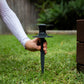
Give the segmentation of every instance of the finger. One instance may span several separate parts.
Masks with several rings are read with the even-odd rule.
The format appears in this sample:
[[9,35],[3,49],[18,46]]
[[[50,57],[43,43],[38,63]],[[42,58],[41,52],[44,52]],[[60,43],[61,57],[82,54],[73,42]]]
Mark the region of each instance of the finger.
[[45,54],[47,54],[47,51],[45,51]]
[[48,49],[44,47],[43,49],[44,51]]
[[43,47],[47,48],[47,42],[44,42]]
[[34,48],[28,50],[32,51],[40,51],[41,49],[41,47],[39,46],[37,47],[32,47]]
[[43,48],[45,55],[47,52],[47,48]]

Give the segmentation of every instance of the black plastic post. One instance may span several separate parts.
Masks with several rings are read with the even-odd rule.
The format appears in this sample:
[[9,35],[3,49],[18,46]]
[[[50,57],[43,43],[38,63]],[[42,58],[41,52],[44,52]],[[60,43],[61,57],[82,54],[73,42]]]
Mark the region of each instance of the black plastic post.
[[33,37],[42,39],[41,40],[41,44],[40,42],[41,48],[41,52],[40,50],[41,54],[41,72],[44,73],[44,66],[45,54],[43,48],[43,44],[45,41],[45,37],[51,37],[53,36],[48,36],[46,32],[46,26],[48,25],[44,24],[37,25],[39,26],[39,34],[37,36],[33,36]]
[[43,38],[41,38],[41,69],[43,74],[44,72],[44,64],[45,56],[44,58],[45,54],[43,48],[43,44],[45,41],[45,39]]

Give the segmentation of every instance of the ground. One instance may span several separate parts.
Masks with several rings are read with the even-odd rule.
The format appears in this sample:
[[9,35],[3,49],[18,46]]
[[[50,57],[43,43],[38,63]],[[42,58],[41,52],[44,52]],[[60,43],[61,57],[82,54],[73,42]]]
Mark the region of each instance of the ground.
[[[53,38],[46,38],[46,39],[48,43],[48,47],[47,51],[48,51],[47,55],[45,57],[45,69],[44,74],[41,74],[40,57],[40,52],[31,52],[24,49],[24,48],[13,35],[0,35],[0,84],[84,84],[84,74],[82,73],[78,73],[76,67],[76,35],[53,35]],[[32,36],[35,36],[33,35],[28,35],[32,40]]]

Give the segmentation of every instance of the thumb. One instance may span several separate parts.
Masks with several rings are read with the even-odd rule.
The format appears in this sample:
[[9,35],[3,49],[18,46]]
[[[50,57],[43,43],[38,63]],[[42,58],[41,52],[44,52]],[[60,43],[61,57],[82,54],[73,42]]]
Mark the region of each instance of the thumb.
[[36,48],[39,52],[41,50],[41,46],[40,45],[38,46],[37,44]]
[[35,42],[40,41],[40,38],[36,38],[32,40]]

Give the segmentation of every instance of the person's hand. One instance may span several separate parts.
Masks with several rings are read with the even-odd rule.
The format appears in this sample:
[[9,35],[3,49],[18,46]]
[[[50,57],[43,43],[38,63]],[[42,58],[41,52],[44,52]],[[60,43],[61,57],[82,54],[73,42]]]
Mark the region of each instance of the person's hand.
[[[36,38],[32,40],[28,40],[25,45],[25,48],[30,51],[40,51],[41,49],[41,45],[37,45],[38,42],[40,42],[40,38]],[[47,42],[44,42],[43,45],[43,49],[46,55],[47,51]]]

